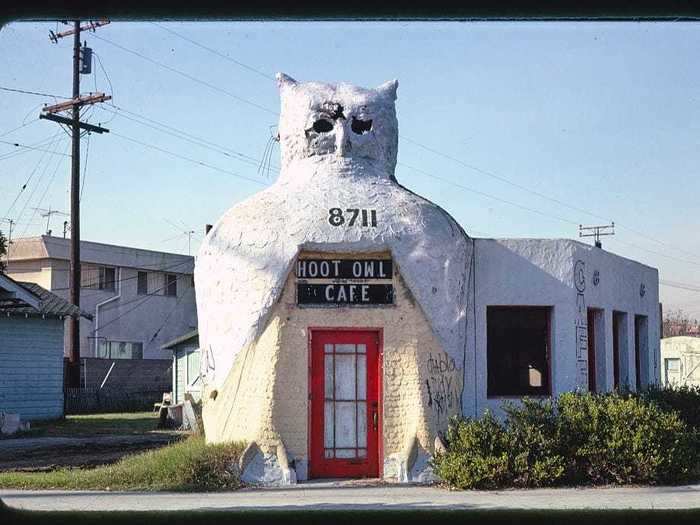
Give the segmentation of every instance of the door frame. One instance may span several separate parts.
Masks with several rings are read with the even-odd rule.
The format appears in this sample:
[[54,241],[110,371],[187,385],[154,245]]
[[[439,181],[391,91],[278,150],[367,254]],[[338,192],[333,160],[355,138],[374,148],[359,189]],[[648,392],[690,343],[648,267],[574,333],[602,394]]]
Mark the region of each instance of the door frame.
[[[383,363],[384,331],[383,327],[337,326],[308,326],[307,347],[308,372],[307,377],[307,457],[310,464],[312,460],[312,402],[311,397],[313,381],[312,372],[313,346],[313,334],[321,332],[349,331],[358,332],[376,332],[378,341],[377,346],[377,373],[378,383],[377,387],[378,407],[377,455],[379,478],[383,478],[384,449],[383,444]],[[307,468],[309,480],[311,478],[311,464]]]

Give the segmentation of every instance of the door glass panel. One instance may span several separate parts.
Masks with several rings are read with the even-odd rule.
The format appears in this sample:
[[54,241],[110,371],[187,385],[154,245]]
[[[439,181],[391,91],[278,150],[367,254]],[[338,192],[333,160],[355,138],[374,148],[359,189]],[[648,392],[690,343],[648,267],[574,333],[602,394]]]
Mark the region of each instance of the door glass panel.
[[336,352],[339,353],[355,353],[355,349],[356,345],[352,344],[337,344],[336,347]]
[[366,355],[357,355],[357,400],[366,400],[366,379],[367,375],[366,364]]
[[333,399],[334,383],[334,354],[328,354],[324,356],[324,362],[325,372],[324,376],[325,388],[325,399]]
[[325,449],[325,457],[326,459],[330,459],[334,457],[334,450],[332,449]]
[[360,457],[362,458],[367,456],[367,450],[363,448],[362,449],[358,449],[358,457]]
[[356,373],[355,366],[355,354],[335,354],[335,399],[340,400],[356,400],[356,387],[355,378]]
[[358,344],[357,347],[357,352],[365,354],[366,352],[366,345],[364,344]]
[[326,401],[324,409],[324,443],[326,448],[334,448],[334,418],[333,413],[334,403],[331,401]]
[[339,458],[343,458],[347,459],[356,457],[356,450],[354,449],[336,449],[336,457]]
[[324,352],[327,353],[332,353],[333,351],[333,344],[325,344],[324,347]]
[[356,447],[356,419],[355,402],[335,402],[335,415],[336,439],[335,446],[339,448],[346,447]]
[[357,403],[357,434],[358,442],[357,446],[362,447],[366,447],[367,429],[367,406],[365,402]]

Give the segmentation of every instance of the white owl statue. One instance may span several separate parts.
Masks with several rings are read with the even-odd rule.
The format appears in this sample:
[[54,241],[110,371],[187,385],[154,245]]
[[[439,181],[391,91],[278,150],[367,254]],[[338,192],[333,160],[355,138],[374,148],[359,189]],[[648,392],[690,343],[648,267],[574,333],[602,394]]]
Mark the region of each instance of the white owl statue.
[[[426,465],[414,452],[434,453],[435,439],[445,429],[448,415],[461,414],[473,245],[464,230],[441,208],[400,185],[395,177],[398,143],[398,127],[395,104],[398,81],[390,81],[372,90],[341,83],[298,82],[284,74],[277,74],[282,108],[279,123],[281,170],[276,183],[229,209],[208,232],[197,255],[194,271],[202,364],[204,430],[208,442],[243,441],[249,444],[240,465],[250,479],[272,484],[308,477],[309,450],[309,348],[303,343],[313,322],[334,326],[383,326],[386,340],[384,346],[383,397],[383,468],[379,475],[418,480]],[[293,285],[295,264],[301,254],[389,254],[394,263],[397,290],[396,305],[376,309],[345,306],[314,309],[307,325],[299,320]],[[455,375],[438,395],[426,374],[442,373]],[[373,210],[352,224],[345,209]],[[391,414],[393,399],[405,400],[402,415]],[[387,315],[401,327],[388,336]],[[438,402],[443,413],[434,414]]]

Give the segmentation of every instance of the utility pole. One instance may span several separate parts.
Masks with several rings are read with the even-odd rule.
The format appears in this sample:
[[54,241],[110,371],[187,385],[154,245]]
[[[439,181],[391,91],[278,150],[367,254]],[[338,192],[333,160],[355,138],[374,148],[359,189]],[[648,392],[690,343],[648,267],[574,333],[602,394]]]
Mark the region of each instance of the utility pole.
[[[602,244],[600,240],[600,236],[614,235],[614,221],[610,225],[592,226],[585,226],[579,225],[579,237],[594,237],[595,245],[598,248],[602,248]],[[589,233],[583,233],[585,232],[591,232]]]
[[[80,35],[82,31],[93,30],[109,23],[109,21],[92,22],[82,27],[80,20],[74,20],[72,29],[57,34],[50,32],[50,40],[57,44],[58,39],[73,35],[73,73],[72,100],[62,103],[44,107],[40,118],[70,126],[72,139],[71,168],[70,252],[69,293],[69,302],[80,308],[80,284],[81,280],[80,249],[80,139],[81,128],[89,132],[104,133],[110,131],[102,127],[80,122],[80,108],[85,105],[98,103],[112,98],[100,93],[80,97],[80,73],[89,73],[89,66],[81,68],[81,58],[88,59],[91,55],[85,45],[85,54],[81,53]],[[68,387],[80,388],[80,314],[69,319],[69,352]],[[72,109],[71,118],[56,115],[56,113]]]

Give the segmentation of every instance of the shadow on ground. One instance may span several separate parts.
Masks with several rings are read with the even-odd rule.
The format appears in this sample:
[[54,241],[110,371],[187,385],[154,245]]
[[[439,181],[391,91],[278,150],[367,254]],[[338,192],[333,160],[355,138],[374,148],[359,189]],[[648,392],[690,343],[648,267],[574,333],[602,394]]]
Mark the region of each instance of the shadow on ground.
[[390,505],[385,509],[362,510],[361,506],[352,510],[337,510],[338,506],[331,503],[319,510],[270,510],[228,511],[224,509],[192,511],[130,512],[54,512],[22,511],[8,508],[0,500],[0,523],[24,525],[36,524],[83,525],[92,524],[109,525],[118,524],[131,525],[142,523],[153,525],[207,525],[216,524],[229,525],[259,524],[312,525],[377,524],[399,523],[403,525],[423,523],[456,524],[508,524],[537,525],[561,523],[566,525],[591,524],[637,524],[641,522],[659,524],[671,523],[675,525],[700,523],[700,510],[666,510],[612,511],[575,510],[559,511],[527,510],[490,510],[476,509],[444,510],[391,510]]

